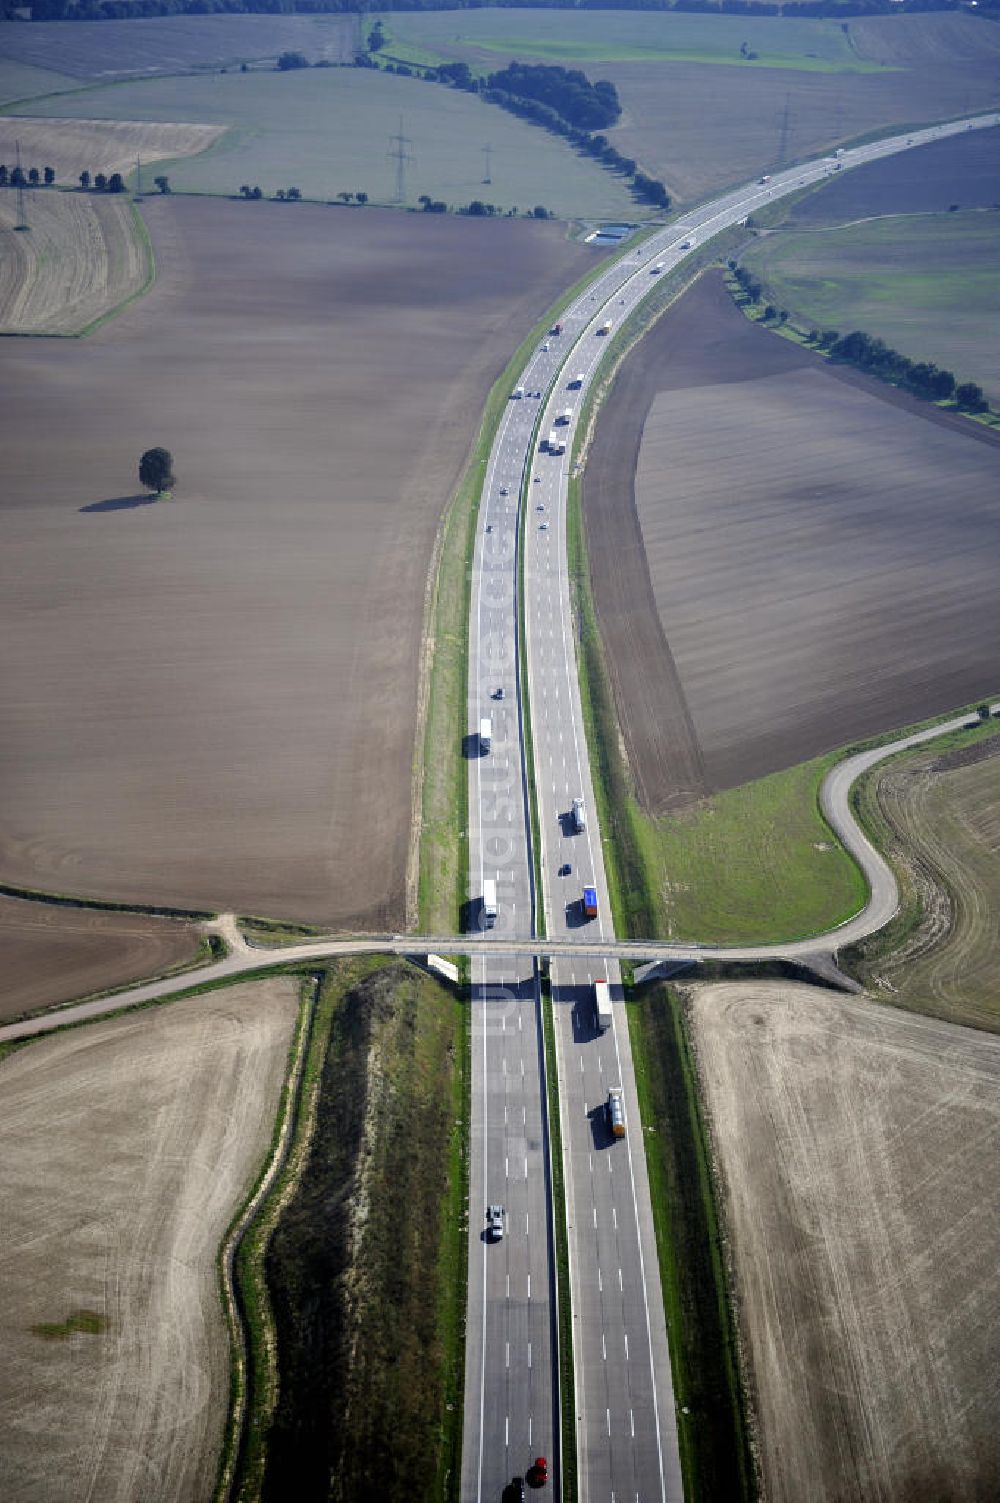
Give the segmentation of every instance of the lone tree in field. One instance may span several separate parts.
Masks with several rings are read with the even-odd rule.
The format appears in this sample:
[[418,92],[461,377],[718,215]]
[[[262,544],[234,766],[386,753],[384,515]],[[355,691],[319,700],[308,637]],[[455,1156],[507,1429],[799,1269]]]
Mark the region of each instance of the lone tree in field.
[[172,455],[163,447],[156,447],[143,453],[139,466],[139,481],[147,490],[154,491],[159,495],[171,489],[176,484],[172,469]]

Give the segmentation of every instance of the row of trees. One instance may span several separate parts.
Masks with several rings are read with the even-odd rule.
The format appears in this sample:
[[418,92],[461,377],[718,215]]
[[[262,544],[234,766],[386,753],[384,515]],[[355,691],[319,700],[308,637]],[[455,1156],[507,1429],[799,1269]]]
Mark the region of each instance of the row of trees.
[[[592,84],[581,71],[550,66],[515,63],[480,80],[475,77],[465,62],[451,62],[422,72],[401,64],[386,64],[386,71],[420,77],[481,95],[483,99],[567,139],[578,151],[630,179],[630,187],[636,199],[665,211],[671,202],[664,183],[640,171],[636,160],[623,155],[601,132],[594,132],[581,121],[611,125],[620,117],[621,107],[614,84],[602,79]],[[361,55],[357,61],[359,66],[377,66],[369,56]],[[379,49],[385,40],[379,32]]]
[[[848,364],[890,384],[896,385],[925,400],[938,401],[954,400],[959,409],[973,413],[986,412],[989,405],[980,386],[973,382],[958,383],[953,373],[930,362],[914,361],[891,348],[881,339],[856,330],[842,336],[836,329],[814,330],[807,335],[807,341],[835,361]],[[730,260],[729,268],[747,303],[758,304],[763,298],[762,285],[743,267]],[[762,320],[785,324],[789,317],[788,311],[766,303],[761,314]]]
[[887,346],[883,340],[857,330],[841,336],[834,329],[820,333],[814,330],[811,338],[821,348],[825,348],[831,360],[851,365],[882,380],[898,386],[925,400],[942,401],[953,399],[961,409],[972,412],[984,412],[989,408],[981,388],[974,382],[957,383],[953,373],[930,362],[912,360]]
[[0,187],[6,186],[19,187],[35,187],[40,185],[49,186],[55,184],[55,170],[49,166],[44,167],[41,171],[36,167],[32,167],[26,170],[22,167],[15,166],[9,169],[5,164],[0,164]]

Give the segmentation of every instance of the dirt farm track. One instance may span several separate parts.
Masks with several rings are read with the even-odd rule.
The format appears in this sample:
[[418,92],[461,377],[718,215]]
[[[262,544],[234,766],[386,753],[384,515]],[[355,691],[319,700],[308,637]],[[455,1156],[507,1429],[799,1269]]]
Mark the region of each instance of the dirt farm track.
[[[6,646],[0,684],[7,722],[0,757],[0,878],[38,889],[383,928],[402,922],[418,662],[429,559],[439,515],[460,474],[490,383],[548,303],[594,261],[556,226],[524,221],[489,222],[310,206],[164,199],[146,204],[159,272],[153,291],[85,341],[7,341],[0,345],[5,482],[0,510],[0,613]],[[172,450],[179,481],[172,502],[136,496],[138,455],[155,442]]]
[[990,1503],[1000,1474],[997,1373],[1000,1369],[1000,1290],[995,1273],[1000,1225],[1000,1039],[986,1034],[805,986],[750,983],[694,989],[691,1011],[696,1049],[722,1180],[743,1336],[755,1394],[765,1495],[773,1503]]

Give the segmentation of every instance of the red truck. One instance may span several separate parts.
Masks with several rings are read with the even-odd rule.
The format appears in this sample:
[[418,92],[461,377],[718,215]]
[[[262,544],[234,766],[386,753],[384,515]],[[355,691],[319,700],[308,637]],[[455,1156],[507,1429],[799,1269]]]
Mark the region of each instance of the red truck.
[[563,326],[561,322],[557,322],[550,328],[550,335],[555,336],[561,335],[563,331]]

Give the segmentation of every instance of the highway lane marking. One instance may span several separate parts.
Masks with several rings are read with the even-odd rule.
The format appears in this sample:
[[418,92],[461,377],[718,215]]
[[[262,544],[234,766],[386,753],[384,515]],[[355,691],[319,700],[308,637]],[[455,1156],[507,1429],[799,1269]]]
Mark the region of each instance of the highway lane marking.
[[527,1363],[529,1370],[532,1366],[532,1349],[531,1344],[532,1343],[528,1342],[527,1347],[528,1359]]
[[606,1337],[605,1333],[602,1329],[602,1359],[606,1362],[607,1358]]
[[626,1331],[624,1338],[625,1360],[629,1362],[629,1350],[628,1335]]

